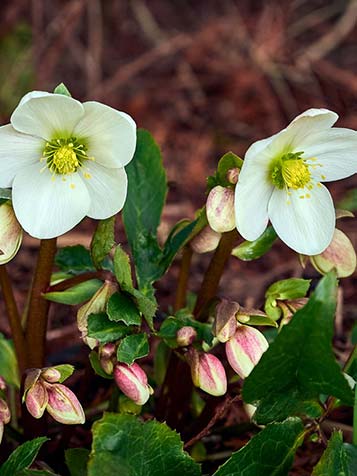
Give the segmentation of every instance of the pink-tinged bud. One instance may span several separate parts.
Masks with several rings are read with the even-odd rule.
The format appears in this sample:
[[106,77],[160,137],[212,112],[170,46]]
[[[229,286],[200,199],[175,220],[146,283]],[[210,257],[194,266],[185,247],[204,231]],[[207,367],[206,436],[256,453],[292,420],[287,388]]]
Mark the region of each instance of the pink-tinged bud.
[[100,348],[99,355],[100,363],[103,370],[109,375],[113,374],[114,365],[113,358],[115,358],[116,354],[116,345],[113,343],[107,343]]
[[36,383],[39,379],[41,375],[41,369],[36,369],[35,368],[27,370],[26,376],[24,384],[24,394],[22,400],[24,403],[26,396],[26,395],[30,388],[32,388]]
[[22,229],[20,225],[17,220],[12,207],[10,203],[6,202],[0,206],[0,265],[5,264],[14,258],[20,247],[22,240]]
[[100,357],[106,358],[110,358],[116,354],[116,344],[114,343],[107,343],[103,345],[100,350]]
[[222,299],[220,303],[216,305],[216,314],[214,323],[213,328],[213,333],[219,341],[223,343],[228,341],[235,333],[237,328],[237,324],[236,315],[240,307],[238,303],[224,299]]
[[231,184],[235,185],[238,181],[240,171],[241,170],[237,167],[228,170],[226,175],[227,179]]
[[152,388],[149,386],[146,374],[138,364],[134,362],[131,366],[124,363],[118,363],[114,369],[114,378],[117,385],[124,394],[138,405],[144,405],[149,398],[151,393],[153,393]]
[[57,421],[64,424],[83,424],[85,421],[85,417],[83,409],[75,394],[67,387],[61,384],[56,383],[54,384],[47,384],[46,387],[48,395],[48,403],[46,408],[49,414]]
[[350,240],[343,232],[336,228],[335,230],[331,244],[321,254],[310,257],[311,262],[317,271],[324,275],[335,268],[337,272],[337,277],[347,277],[353,274],[356,268],[356,254],[353,246]]
[[0,377],[0,390],[6,390],[6,383],[3,377],[1,375]]
[[194,385],[209,394],[215,396],[221,396],[225,394],[227,389],[227,380],[225,371],[222,364],[218,358],[211,354],[196,351],[195,349],[190,349],[188,355],[188,359],[191,369],[191,375]]
[[52,383],[58,382],[61,378],[61,372],[59,372],[56,368],[50,367],[45,369],[41,372],[41,378],[45,379],[47,382]]
[[230,231],[235,228],[234,196],[234,191],[231,189],[223,187],[218,185],[211,190],[208,196],[206,206],[207,219],[210,226],[214,231],[222,233]]
[[190,245],[193,251],[200,254],[210,252],[216,249],[219,243],[222,234],[215,231],[209,226],[207,226],[197,235],[196,235],[190,243]]
[[41,381],[37,381],[27,392],[25,398],[25,403],[28,411],[34,418],[38,419],[42,417],[44,412],[46,409],[48,402],[48,395],[47,391],[45,387]]
[[252,327],[244,325],[238,325],[236,333],[226,344],[225,348],[228,361],[233,370],[242,378],[246,378],[250,374],[254,367],[259,361],[262,355],[268,348],[268,342],[262,333],[256,329]]
[[176,337],[177,345],[183,347],[188,346],[193,343],[197,336],[197,332],[193,327],[189,326],[185,326],[183,327],[177,331]]
[[4,424],[10,423],[9,422],[11,418],[11,413],[9,408],[7,404],[4,400],[0,398],[0,422]]

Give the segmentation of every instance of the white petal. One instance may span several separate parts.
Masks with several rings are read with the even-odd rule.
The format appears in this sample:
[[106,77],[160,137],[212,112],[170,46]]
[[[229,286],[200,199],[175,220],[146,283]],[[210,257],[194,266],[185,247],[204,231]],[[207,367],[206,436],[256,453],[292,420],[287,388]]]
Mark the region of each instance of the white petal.
[[24,104],[29,100],[35,98],[47,96],[51,96],[53,94],[48,92],[42,91],[33,91],[28,93],[23,96],[18,105],[19,106],[20,106]]
[[83,104],[85,111],[85,115],[75,128],[74,135],[78,138],[85,138],[88,148],[88,155],[94,157],[97,163],[112,168],[120,168],[128,164],[134,155],[136,144],[136,125],[133,119],[129,115],[97,102],[87,102]]
[[15,175],[25,167],[31,164],[37,163],[41,159],[45,143],[42,139],[25,134],[19,133],[9,124],[4,126],[0,127],[0,187],[11,187]]
[[13,113],[11,117],[11,123],[16,130],[41,137],[47,140],[60,137],[64,138],[70,137],[75,126],[85,113],[82,104],[73,98],[58,94],[54,94],[37,92],[32,92],[32,96],[26,95],[22,100]]
[[245,155],[244,161],[248,161],[252,160],[255,158],[260,155],[278,134],[274,134],[274,135],[264,139],[254,142],[248,149]]
[[93,162],[86,166],[85,173],[89,173],[91,177],[87,179],[83,179],[86,186],[89,192],[90,198],[90,207],[87,215],[92,218],[99,219],[103,219],[111,217],[123,208],[125,202],[127,191],[127,177],[124,168],[116,169],[109,169]]
[[[290,190],[292,194],[288,197],[286,191],[275,189],[271,198],[268,209],[269,217],[275,230],[280,238],[291,248],[297,252],[307,255],[313,255],[321,253],[330,243],[333,236],[335,225],[335,213],[332,199],[328,190],[322,185],[316,186],[311,190]],[[310,195],[310,198],[299,198],[307,193]],[[287,203],[288,198],[290,203]]]
[[350,129],[340,128],[333,128],[326,131],[318,132],[310,135],[301,143],[301,148],[304,152],[304,158],[317,158],[315,163],[316,167],[312,174],[317,181],[331,181],[345,178],[357,172],[357,132]]
[[90,199],[88,191],[78,173],[63,177],[58,175],[52,180],[51,174],[47,168],[40,174],[42,163],[29,166],[16,175],[13,185],[13,205],[16,216],[23,228],[31,235],[36,238],[45,239],[56,237],[70,230],[84,218],[90,206]]

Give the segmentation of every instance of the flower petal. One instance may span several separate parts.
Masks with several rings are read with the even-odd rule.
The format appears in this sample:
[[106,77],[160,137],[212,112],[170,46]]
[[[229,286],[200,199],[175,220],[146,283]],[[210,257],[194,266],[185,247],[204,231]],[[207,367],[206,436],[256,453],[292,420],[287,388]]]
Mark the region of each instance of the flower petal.
[[14,178],[17,172],[21,171],[24,167],[35,163],[40,160],[45,143],[42,139],[17,132],[10,124],[0,127],[0,187],[11,187]]
[[82,104],[73,98],[58,94],[54,94],[38,92],[32,92],[32,96],[26,95],[20,102],[11,117],[11,124],[17,131],[37,136],[49,140],[59,136],[63,138],[70,137],[75,126],[84,114],[84,109]]
[[47,239],[59,236],[68,231],[81,221],[87,213],[90,205],[90,197],[87,189],[78,173],[63,177],[57,175],[52,178],[51,174],[46,167],[40,174],[42,164],[38,163],[25,168],[15,178],[13,185],[13,204],[16,216],[23,228],[32,236],[42,239]]
[[301,148],[304,152],[304,158],[317,158],[316,164],[318,164],[314,170],[313,175],[317,181],[331,181],[345,178],[357,172],[357,132],[350,129],[342,128],[333,128],[326,131],[317,132],[306,137],[301,144]]
[[[290,190],[291,194],[289,197],[285,190],[275,189],[269,203],[268,210],[269,216],[273,226],[279,237],[291,248],[297,252],[307,255],[313,255],[318,254],[325,250],[332,240],[335,224],[335,213],[332,199],[330,193],[323,185],[316,186],[311,190]],[[307,194],[311,195],[310,198],[299,198]]]
[[104,166],[112,168],[120,168],[128,164],[134,155],[136,144],[136,125],[133,119],[127,114],[100,103],[92,101],[83,104],[85,115],[75,128],[75,133],[76,137],[85,139],[88,146],[88,155],[93,156],[98,163]]
[[93,162],[86,166],[85,177],[88,172],[92,176],[84,181],[90,196],[90,207],[87,215],[92,218],[99,219],[104,219],[114,215],[123,208],[127,193],[127,176],[124,168],[113,169],[109,169]]

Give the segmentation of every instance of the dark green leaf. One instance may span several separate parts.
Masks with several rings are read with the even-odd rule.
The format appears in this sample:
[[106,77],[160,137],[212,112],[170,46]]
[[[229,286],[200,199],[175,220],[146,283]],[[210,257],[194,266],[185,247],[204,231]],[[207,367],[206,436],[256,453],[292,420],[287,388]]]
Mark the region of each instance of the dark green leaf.
[[58,84],[54,90],[54,93],[57,94],[65,95],[66,96],[71,97],[71,94],[68,89],[65,85],[64,83],[60,83],[59,86]]
[[148,338],[146,333],[139,334],[133,334],[126,337],[122,339],[118,347],[117,352],[117,358],[119,362],[123,362],[130,365],[136,360],[146,356],[149,352],[149,347]]
[[272,297],[279,300],[288,300],[300,298],[305,297],[310,285],[311,281],[312,280],[308,280],[299,278],[291,278],[279,281],[272,284],[267,290],[265,294],[266,297]]
[[97,228],[93,236],[91,244],[91,255],[94,266],[98,269],[102,267],[103,260],[109,253],[115,243],[114,231],[116,215],[107,219],[99,221]]
[[[352,405],[353,399],[352,392],[335,359],[332,349],[332,343],[337,285],[334,273],[330,273],[322,279],[306,305],[295,314],[289,324],[285,325],[279,334],[246,380],[243,389],[243,397],[246,402],[252,403],[259,406],[254,418],[261,423],[266,423],[275,419],[284,419],[286,416],[312,410],[316,411],[318,400],[320,394],[331,395],[341,399],[345,403]],[[315,406],[311,405],[314,400]]]
[[342,432],[337,431],[332,434],[327,447],[320,460],[312,472],[312,476],[353,476],[357,475],[357,448],[354,446],[343,442]]
[[269,226],[264,232],[257,240],[253,241],[246,241],[242,243],[232,250],[232,255],[244,261],[248,261],[258,259],[270,250],[273,244],[277,237],[277,235],[272,226]]
[[38,453],[41,447],[48,438],[44,437],[40,437],[26,442],[17,448],[14,451],[0,468],[0,476],[15,476],[21,471],[27,468],[32,464]]
[[111,476],[115,475],[138,476],[201,476],[200,466],[183,450],[183,445],[177,433],[169,428],[164,424],[153,420],[142,423],[136,416],[106,413],[104,417],[93,425],[93,442],[88,467],[88,476]]
[[133,289],[129,292],[133,297],[133,298],[136,303],[139,310],[143,315],[145,319],[151,330],[153,330],[153,318],[156,312],[157,308],[157,303],[154,297],[148,297],[138,290]]
[[128,254],[124,251],[120,245],[118,245],[115,250],[114,259],[114,272],[117,280],[122,289],[129,292],[133,289],[133,283],[132,279],[130,262]]
[[89,458],[89,450],[82,448],[72,448],[65,451],[65,460],[70,472],[71,476],[87,476],[87,465]]
[[65,272],[69,272],[72,274],[79,274],[85,272],[92,271],[96,271],[91,259],[90,252],[84,246],[80,245],[75,245],[62,248],[58,250],[55,259],[55,263],[61,270]]
[[301,421],[295,418],[290,418],[281,423],[276,423],[269,425],[257,435],[252,438],[246,445],[237,452],[233,454],[229,460],[216,471],[213,476],[287,476],[289,470],[292,464],[296,450],[303,443],[304,433],[304,428]]
[[109,299],[107,303],[107,313],[110,320],[116,322],[121,321],[128,325],[135,325],[139,326],[141,323],[141,317],[139,312],[136,306],[130,298],[126,294],[117,292],[116,291]]
[[218,185],[225,187],[232,185],[227,179],[227,172],[231,169],[238,168],[240,170],[243,164],[243,160],[231,151],[223,155],[219,161],[217,168],[217,175]]
[[20,388],[19,372],[15,353],[13,343],[11,340],[5,338],[3,334],[0,333],[0,374],[5,380],[8,384],[13,385],[18,388]]
[[92,367],[96,374],[104,378],[113,380],[113,376],[106,373],[103,369],[100,363],[98,353],[94,350],[90,352],[89,357],[90,362]]
[[120,339],[132,332],[133,328],[129,327],[124,324],[119,323],[111,321],[107,317],[106,313],[99,313],[97,314],[92,314],[88,316],[88,336],[96,339],[102,344]]
[[58,292],[51,292],[43,294],[44,298],[50,301],[70,305],[77,305],[89,300],[98,290],[103,284],[100,280],[96,279],[92,279],[78,284],[64,291]]

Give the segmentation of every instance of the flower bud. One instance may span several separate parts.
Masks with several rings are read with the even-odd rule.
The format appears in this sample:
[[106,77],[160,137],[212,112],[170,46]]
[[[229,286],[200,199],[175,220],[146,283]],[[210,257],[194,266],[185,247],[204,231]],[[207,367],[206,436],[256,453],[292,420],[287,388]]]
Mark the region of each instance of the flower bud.
[[113,343],[107,343],[100,348],[99,355],[100,363],[103,370],[110,376],[113,372],[114,367],[113,358],[115,357],[116,353],[116,345]]
[[233,370],[242,378],[247,377],[251,372],[260,359],[262,355],[268,348],[268,342],[262,333],[256,329],[252,327],[244,325],[238,325],[236,333],[226,344],[225,348],[228,361]]
[[200,254],[210,252],[216,249],[219,243],[222,234],[215,231],[209,226],[205,226],[202,230],[198,235],[196,235],[190,243],[190,245],[193,251]]
[[48,394],[46,389],[42,382],[39,380],[34,383],[26,393],[25,399],[25,403],[28,411],[34,418],[38,419],[42,417],[44,412],[46,409],[48,402]]
[[41,377],[47,381],[47,382],[52,383],[58,382],[61,378],[61,372],[55,368],[53,367],[48,367],[50,368],[45,368],[41,373]]
[[22,229],[20,225],[17,220],[12,207],[9,202],[4,202],[0,207],[0,265],[6,264],[8,262],[15,256],[19,249],[22,241]]
[[153,391],[151,387],[149,386],[146,374],[138,364],[134,362],[130,366],[124,363],[117,363],[114,369],[114,378],[117,385],[124,394],[138,405],[144,405],[147,401]]
[[0,398],[0,423],[6,424],[10,422],[11,416],[10,410],[5,400],[4,400]]
[[193,327],[189,326],[184,326],[178,330],[176,335],[176,339],[178,346],[183,347],[188,346],[193,343],[197,336],[197,332]]
[[64,424],[83,424],[85,421],[85,417],[83,409],[75,394],[67,387],[61,384],[56,383],[54,384],[47,384],[46,387],[48,395],[48,403],[46,408],[49,414],[57,421]]
[[0,377],[0,390],[6,390],[6,383],[3,377],[1,375]]
[[353,274],[356,268],[356,254],[353,245],[347,236],[339,229],[335,229],[333,238],[330,244],[321,254],[310,257],[310,261],[318,272],[325,274],[335,268],[337,272],[337,277],[347,277]]
[[236,313],[237,313],[240,307],[238,303],[224,299],[222,299],[220,303],[216,305],[216,314],[214,323],[213,328],[213,333],[219,341],[223,343],[227,341],[235,334],[237,327]]
[[188,359],[191,369],[191,374],[192,380],[195,386],[198,387],[207,393],[214,396],[221,396],[225,394],[227,389],[227,382],[225,370],[222,364],[218,358],[211,354],[196,351],[195,349],[190,349],[188,355]]
[[240,170],[238,167],[234,167],[236,168],[229,169],[227,172],[226,177],[229,182],[234,185],[237,184],[239,176]]
[[224,233],[233,230],[235,227],[234,196],[234,192],[232,189],[223,187],[218,185],[211,190],[208,196],[206,206],[207,219],[210,226],[214,231]]

